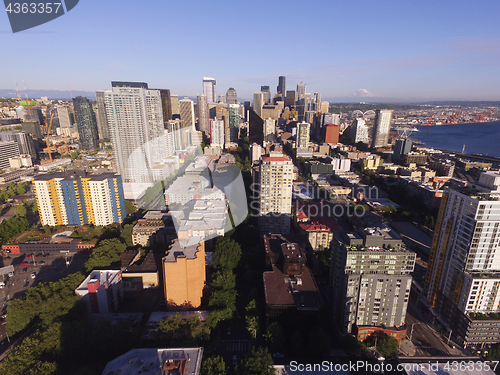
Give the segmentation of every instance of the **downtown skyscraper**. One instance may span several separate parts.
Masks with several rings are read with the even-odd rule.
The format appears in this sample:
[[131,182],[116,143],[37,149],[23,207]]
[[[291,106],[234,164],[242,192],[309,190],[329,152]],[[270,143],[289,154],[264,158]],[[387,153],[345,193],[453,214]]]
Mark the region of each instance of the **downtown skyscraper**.
[[116,162],[117,171],[122,177],[124,183],[150,183],[166,177],[161,175],[162,167],[165,161],[167,148],[165,134],[161,95],[160,90],[148,89],[147,83],[133,82],[112,82],[112,91],[105,91],[105,105],[112,144]]
[[209,123],[210,119],[207,99],[206,95],[202,94],[197,97],[198,124],[198,130],[203,132],[205,136],[209,137],[210,133],[210,125]]
[[213,78],[208,77],[204,77],[203,80],[203,94],[207,96],[207,102],[209,103],[213,103],[217,102],[216,89],[216,80]]
[[92,103],[86,98],[80,96],[73,98],[73,102],[76,120],[79,136],[80,148],[88,150],[97,148],[99,145],[98,139],[99,139],[95,114],[92,107]]

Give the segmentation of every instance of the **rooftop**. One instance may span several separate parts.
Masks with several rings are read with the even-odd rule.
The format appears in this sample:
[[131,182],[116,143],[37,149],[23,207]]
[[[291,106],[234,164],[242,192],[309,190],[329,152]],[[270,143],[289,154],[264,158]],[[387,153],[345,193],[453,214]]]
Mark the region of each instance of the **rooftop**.
[[[146,375],[165,375],[169,374],[190,375],[198,375],[200,371],[203,351],[203,347],[197,348],[176,348],[154,349],[134,349],[116,358],[108,363],[103,371],[102,375],[135,375],[139,374]],[[167,369],[172,367],[172,371]]]
[[174,242],[163,259],[164,262],[176,262],[178,257],[186,258],[190,260],[197,258],[198,249],[199,245],[198,239],[194,238],[196,244],[191,244],[186,247],[181,247],[181,243],[177,238]]

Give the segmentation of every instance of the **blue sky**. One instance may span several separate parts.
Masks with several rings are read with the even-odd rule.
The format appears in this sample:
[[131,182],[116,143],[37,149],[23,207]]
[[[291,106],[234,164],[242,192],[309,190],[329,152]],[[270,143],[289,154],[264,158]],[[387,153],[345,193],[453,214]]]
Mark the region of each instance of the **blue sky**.
[[251,99],[253,91],[259,91],[261,85],[268,85],[275,92],[279,75],[287,76],[287,89],[294,89],[301,80],[306,83],[308,92],[321,91],[323,99],[347,96],[362,88],[382,97],[400,100],[500,100],[500,0],[391,1],[387,0],[307,1],[226,1],[151,1],[80,0],[79,4],[67,14],[48,23],[23,32],[12,34],[6,12],[0,12],[0,38],[3,48],[0,81],[0,88],[14,88],[16,77],[21,86],[23,77],[28,89],[43,89],[66,90],[68,82],[72,89],[91,91],[110,88],[112,80],[144,81],[154,88],[170,88],[173,94],[194,96],[201,93],[203,76],[216,77],[218,93],[225,93],[229,87],[235,87],[240,99]]

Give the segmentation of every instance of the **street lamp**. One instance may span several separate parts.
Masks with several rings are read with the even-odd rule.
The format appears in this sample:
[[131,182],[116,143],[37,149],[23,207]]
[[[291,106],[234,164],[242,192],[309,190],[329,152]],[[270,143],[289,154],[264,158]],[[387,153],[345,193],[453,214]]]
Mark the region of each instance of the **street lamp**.
[[450,340],[452,332],[451,328],[449,334],[448,338],[448,340],[447,344],[449,345]]
[[420,325],[420,322],[416,323],[413,323],[412,326],[410,335],[409,339],[410,343],[412,339],[412,335],[414,330],[414,326],[416,325]]

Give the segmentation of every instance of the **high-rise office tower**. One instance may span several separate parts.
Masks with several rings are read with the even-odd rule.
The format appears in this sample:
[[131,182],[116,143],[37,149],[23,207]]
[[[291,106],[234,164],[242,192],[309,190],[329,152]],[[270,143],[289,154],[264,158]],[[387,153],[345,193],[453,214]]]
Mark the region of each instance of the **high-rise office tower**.
[[165,132],[160,90],[148,89],[147,83],[129,82],[112,82],[112,91],[105,91],[105,104],[111,139],[116,162],[117,171],[122,177],[125,183],[152,183],[158,178],[163,179],[167,176],[157,176],[157,172],[162,170],[161,166],[165,164],[166,152],[167,147],[166,143]]
[[204,77],[203,80],[203,94],[207,96],[207,102],[210,103],[215,103],[217,98],[216,93],[216,80],[213,78],[208,77]]
[[172,119],[177,118],[179,118],[180,113],[179,106],[179,102],[178,95],[171,94],[172,115]]
[[297,148],[308,148],[310,139],[310,124],[306,122],[302,122],[297,124],[297,138],[296,136],[297,144]]
[[98,111],[96,117],[98,129],[99,139],[110,139],[109,127],[107,121],[105,103],[105,90],[96,91],[96,99]]
[[314,94],[314,104],[315,108],[314,109],[315,111],[319,111],[320,110],[321,102],[321,92],[320,94],[317,90]]
[[297,86],[297,95],[296,100],[299,100],[305,97],[306,91],[306,85],[301,81]]
[[290,90],[286,92],[286,96],[285,105],[289,107],[294,106],[295,104],[296,99],[295,98],[295,91],[291,90]]
[[226,143],[233,142],[238,142],[239,135],[240,109],[240,105],[236,104],[231,104],[226,108],[225,113]]
[[210,135],[210,145],[213,146],[217,147],[224,148],[225,144],[225,125],[223,120],[220,120],[216,118],[215,119],[210,121],[210,128],[211,126]]
[[283,99],[285,98],[286,90],[286,77],[284,76],[279,76],[279,82],[277,88],[277,94],[280,94]]
[[226,94],[226,103],[230,105],[233,104],[237,104],[238,102],[237,97],[237,93],[235,89],[233,88],[229,88]]
[[285,234],[290,232],[291,210],[293,171],[293,165],[291,159],[280,152],[271,152],[269,156],[263,156],[260,162],[259,180],[260,184],[259,203],[259,228],[262,233],[276,233]]
[[173,118],[172,109],[172,105],[171,94],[169,89],[160,89],[160,93],[161,99],[162,104],[163,118],[165,122],[172,119]]
[[393,110],[376,110],[376,112],[373,129],[372,140],[371,147],[385,147],[388,145],[389,141],[390,126],[392,115]]
[[500,200],[500,173],[491,171],[481,174],[478,184],[471,187],[445,187],[438,215],[427,268],[426,281],[429,285],[427,296],[429,303],[441,316],[448,325],[454,338],[462,344],[468,346],[481,346],[500,342],[500,321],[496,314],[500,313]]
[[81,149],[90,150],[99,147],[97,126],[94,112],[92,107],[92,103],[86,98],[78,96],[73,99],[76,121],[79,135],[79,141]]
[[254,92],[253,99],[253,109],[256,114],[261,117],[262,115],[263,97],[263,93],[261,92]]
[[197,97],[198,113],[198,130],[203,132],[205,136],[210,136],[210,126],[209,122],[210,118],[209,115],[208,104],[206,95],[202,94]]
[[261,91],[263,94],[263,99],[265,104],[271,103],[271,94],[269,86],[261,86]]
[[334,320],[342,334],[351,333],[357,333],[358,340],[365,340],[372,332],[380,330],[389,334],[402,342],[406,337],[405,319],[412,282],[411,273],[414,269],[416,254],[406,249],[400,237],[389,227],[379,226],[362,228],[355,232],[347,233],[341,238],[335,238],[332,242],[331,276],[332,306]]
[[85,224],[104,225],[115,223],[121,223],[126,216],[124,196],[121,176],[110,173],[105,173],[97,175],[92,175],[80,170],[71,170],[71,171],[40,175],[33,179],[33,184],[42,225],[54,226],[59,225],[76,225],[81,226]]
[[403,138],[396,140],[396,142],[393,151],[394,151],[392,159],[395,160],[401,160],[405,157],[403,156],[406,155],[411,152],[413,141],[409,138]]
[[220,94],[219,93],[217,102],[220,103],[226,104],[227,98],[226,99],[226,94]]
[[186,97],[185,98],[179,101],[180,118],[184,121],[185,128],[186,127],[192,127],[193,132],[195,129],[195,121],[194,106],[194,102],[190,99]]

